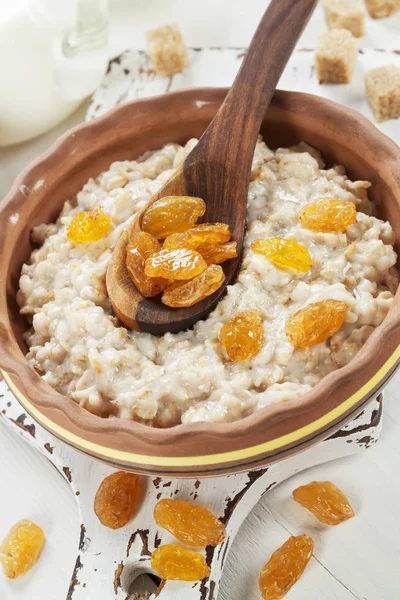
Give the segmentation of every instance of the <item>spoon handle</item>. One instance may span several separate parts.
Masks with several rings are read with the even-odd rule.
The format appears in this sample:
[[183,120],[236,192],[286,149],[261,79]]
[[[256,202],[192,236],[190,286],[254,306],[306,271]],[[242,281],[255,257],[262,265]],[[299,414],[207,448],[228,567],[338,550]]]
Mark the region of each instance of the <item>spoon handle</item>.
[[[225,166],[228,171],[225,176],[230,175],[229,179],[237,173],[237,184],[247,188],[253,155],[258,133],[267,108],[270,102],[281,75],[296,44],[316,5],[318,0],[272,0],[261,21],[254,35],[235,80],[220,109],[186,163],[192,164],[202,158],[206,158],[209,164]],[[205,171],[202,176],[208,176]]]

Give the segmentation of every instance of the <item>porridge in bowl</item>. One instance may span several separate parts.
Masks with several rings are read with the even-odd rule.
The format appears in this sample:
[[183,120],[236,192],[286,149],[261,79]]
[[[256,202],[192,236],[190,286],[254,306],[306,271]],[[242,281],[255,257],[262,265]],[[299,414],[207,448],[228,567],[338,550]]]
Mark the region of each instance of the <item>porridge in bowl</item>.
[[[159,427],[197,421],[228,422],[242,418],[272,403],[286,401],[304,395],[327,374],[347,364],[356,354],[390,309],[398,282],[392,226],[374,216],[374,205],[367,198],[368,181],[349,181],[342,166],[326,169],[319,152],[303,143],[291,148],[270,150],[260,137],[255,153],[248,199],[248,219],[242,264],[236,283],[227,287],[227,294],[205,320],[197,323],[193,329],[159,338],[123,328],[112,312],[106,291],[105,278],[108,263],[120,234],[170,176],[197,141],[191,140],[184,148],[174,143],[135,160],[113,163],[109,170],[87,183],[74,201],[67,200],[56,223],[38,226],[33,231],[33,241],[40,246],[22,268],[18,301],[21,311],[32,323],[25,336],[29,349],[27,359],[47,383],[91,412],[103,416],[113,415]],[[325,306],[328,300],[339,322],[330,338],[310,346],[296,342],[296,328],[303,311],[313,314],[314,306]],[[108,218],[109,227],[100,239],[82,243],[70,240],[67,234],[73,218],[83,212],[97,209]],[[257,324],[257,345],[250,357],[237,360],[229,354],[229,345],[223,343],[229,322],[240,319],[245,334],[253,335],[242,314],[252,316],[249,322]],[[295,241],[309,261],[307,269],[286,268],[260,251],[271,238]],[[343,230],[314,230],[311,224],[316,207],[324,207],[328,201],[334,201],[356,213]]]

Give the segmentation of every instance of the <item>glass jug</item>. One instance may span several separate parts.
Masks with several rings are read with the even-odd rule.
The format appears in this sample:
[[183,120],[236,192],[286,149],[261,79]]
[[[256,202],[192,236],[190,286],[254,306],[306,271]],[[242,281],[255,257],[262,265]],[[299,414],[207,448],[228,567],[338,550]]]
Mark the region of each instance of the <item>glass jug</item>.
[[4,0],[0,0],[0,146],[17,143],[39,135],[63,120],[97,87],[103,77],[107,64],[108,0]]

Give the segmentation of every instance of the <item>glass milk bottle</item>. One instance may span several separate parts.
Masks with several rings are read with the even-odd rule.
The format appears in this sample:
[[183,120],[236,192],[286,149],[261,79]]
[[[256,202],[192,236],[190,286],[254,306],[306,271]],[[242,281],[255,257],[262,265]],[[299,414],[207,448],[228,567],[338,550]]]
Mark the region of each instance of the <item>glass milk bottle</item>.
[[67,117],[100,83],[107,65],[107,33],[108,19],[107,0],[20,0],[0,0],[0,146],[17,143],[34,137],[53,127]]

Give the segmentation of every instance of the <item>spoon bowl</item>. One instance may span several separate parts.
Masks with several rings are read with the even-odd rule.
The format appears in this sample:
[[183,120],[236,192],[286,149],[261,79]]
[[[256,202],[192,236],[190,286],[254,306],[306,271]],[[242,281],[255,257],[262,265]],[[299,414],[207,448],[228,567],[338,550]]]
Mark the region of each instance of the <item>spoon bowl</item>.
[[[225,292],[227,283],[233,280],[240,265],[241,252],[243,243],[244,219],[234,221],[224,220],[229,224],[233,239],[238,242],[238,257],[227,261],[223,263],[225,278],[224,284],[210,296],[188,308],[172,308],[162,304],[159,298],[147,298],[142,296],[130,279],[127,268],[125,264],[128,240],[133,239],[141,230],[141,220],[144,210],[133,222],[130,228],[122,234],[116,245],[107,270],[106,283],[111,304],[116,315],[124,324],[131,329],[148,332],[158,336],[168,332],[175,333],[190,327],[196,322],[204,318],[216,305]],[[183,169],[181,165],[175,176],[168,181],[161,191],[152,197],[151,204],[162,197],[170,195],[188,195],[186,191],[182,189]],[[203,219],[208,222],[216,221],[208,207]]]
[[128,240],[140,231],[140,225],[143,212],[137,216],[127,232],[123,234],[116,246],[108,268],[106,282],[108,295],[115,314],[128,328],[160,335],[187,329],[206,316],[215,306],[233,280],[240,265],[246,218],[248,188],[254,151],[261,124],[280,77],[297,42],[316,5],[317,0],[272,0],[261,21],[254,36],[234,82],[218,112],[198,143],[173,176],[151,199],[150,204],[164,196],[193,196],[202,198],[206,203],[205,222],[229,224],[232,239],[237,245],[237,257],[223,263],[225,280],[216,292],[190,307],[180,309],[167,307],[158,300],[144,298],[130,279],[126,265],[126,252]]

